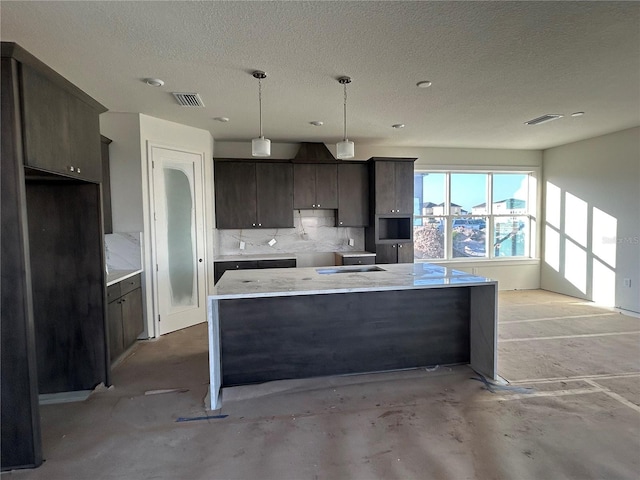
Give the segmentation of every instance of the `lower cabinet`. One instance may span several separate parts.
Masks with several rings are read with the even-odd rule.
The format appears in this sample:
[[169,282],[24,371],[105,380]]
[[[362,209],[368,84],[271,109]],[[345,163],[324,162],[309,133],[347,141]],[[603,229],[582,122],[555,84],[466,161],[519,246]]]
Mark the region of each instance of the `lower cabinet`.
[[414,258],[413,243],[399,243],[395,244],[376,244],[376,263],[379,264],[408,263],[414,263]]
[[214,262],[214,283],[217,283],[226,270],[254,269],[277,268],[296,268],[296,258],[291,258],[289,259],[270,259],[253,260],[231,261]]
[[142,303],[141,274],[107,287],[108,307],[109,348],[112,365],[123,352],[133,344],[144,329]]

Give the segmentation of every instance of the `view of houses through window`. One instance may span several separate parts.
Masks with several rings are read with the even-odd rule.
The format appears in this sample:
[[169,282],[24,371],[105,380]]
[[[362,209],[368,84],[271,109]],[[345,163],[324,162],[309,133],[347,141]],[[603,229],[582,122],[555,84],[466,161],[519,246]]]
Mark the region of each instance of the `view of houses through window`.
[[506,257],[532,257],[531,246],[535,224],[535,179],[530,172],[469,172],[416,171],[414,175],[414,250],[416,259],[434,259],[471,258],[476,259]]

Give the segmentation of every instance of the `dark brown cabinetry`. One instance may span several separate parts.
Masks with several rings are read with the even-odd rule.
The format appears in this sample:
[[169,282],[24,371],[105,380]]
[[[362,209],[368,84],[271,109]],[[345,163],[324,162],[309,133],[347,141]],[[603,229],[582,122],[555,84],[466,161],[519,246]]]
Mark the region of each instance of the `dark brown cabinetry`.
[[287,163],[266,162],[232,161],[215,161],[215,172],[216,227],[222,229],[263,228],[293,228],[293,172],[292,165]]
[[376,255],[368,255],[364,256],[362,255],[358,255],[350,256],[347,252],[342,254],[336,254],[336,265],[372,265],[376,263]]
[[103,219],[104,233],[109,234],[113,233],[111,197],[110,172],[109,145],[113,142],[108,138],[101,135],[101,154],[102,176],[102,197]]
[[375,214],[392,214],[396,213],[412,215],[413,211],[413,176],[414,172],[413,163],[414,159],[390,159],[372,158],[375,195]]
[[144,329],[142,303],[141,275],[138,275],[109,286],[107,290],[108,308],[109,348],[112,363],[135,342]]
[[414,158],[389,158],[375,157],[369,160],[370,170],[370,198],[372,203],[370,217],[370,226],[365,229],[365,250],[376,253],[376,263],[413,263],[413,184]]
[[100,182],[102,177],[100,154],[99,120],[94,107],[84,100],[62,88],[47,75],[28,65],[22,64],[20,89],[24,130],[24,165],[41,170],[94,182]]
[[252,260],[230,261],[214,262],[214,282],[217,283],[224,273],[228,270],[260,269],[271,268],[296,268],[296,261],[294,257],[290,259],[268,259]]
[[92,389],[101,382],[109,385],[103,246],[100,185],[101,171],[98,115],[107,110],[15,43],[2,42],[1,140],[1,238],[2,304],[0,345],[1,359],[1,470],[39,466],[42,462],[42,449],[38,394]]
[[343,163],[338,166],[338,203],[337,226],[342,227],[364,227],[369,225],[369,178],[368,165],[365,163]]
[[294,164],[294,208],[299,209],[338,209],[338,168],[337,164]]
[[414,261],[413,243],[397,243],[393,244],[376,244],[376,263],[381,264],[404,263],[413,263]]

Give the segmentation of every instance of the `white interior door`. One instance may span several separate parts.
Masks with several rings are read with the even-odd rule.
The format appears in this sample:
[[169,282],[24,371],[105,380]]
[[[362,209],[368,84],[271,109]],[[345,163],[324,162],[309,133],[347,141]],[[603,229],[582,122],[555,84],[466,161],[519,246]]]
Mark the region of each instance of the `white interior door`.
[[161,335],[206,321],[205,264],[204,259],[205,251],[202,156],[197,154],[153,146],[151,152],[153,174],[154,236],[156,269],[155,282],[155,304],[158,315],[158,333]]

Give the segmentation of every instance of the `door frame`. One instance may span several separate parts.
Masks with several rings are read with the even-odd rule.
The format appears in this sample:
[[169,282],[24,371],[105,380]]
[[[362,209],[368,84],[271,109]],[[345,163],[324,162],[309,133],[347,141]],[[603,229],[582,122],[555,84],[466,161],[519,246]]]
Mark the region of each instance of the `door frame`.
[[153,149],[157,148],[195,155],[199,157],[200,169],[200,178],[194,178],[194,182],[200,183],[203,210],[200,214],[200,219],[202,223],[204,243],[203,248],[203,260],[205,264],[205,271],[203,288],[205,293],[205,309],[206,307],[206,299],[209,289],[209,241],[207,193],[205,189],[206,183],[205,178],[207,177],[205,159],[206,152],[190,149],[185,147],[147,140],[146,182],[148,191],[145,203],[147,230],[151,235],[143,240],[149,261],[145,261],[145,277],[147,282],[146,293],[146,301],[148,314],[146,323],[149,337],[156,338],[160,337],[159,317],[158,284],[157,272],[156,223],[153,219],[155,202],[153,162]]

